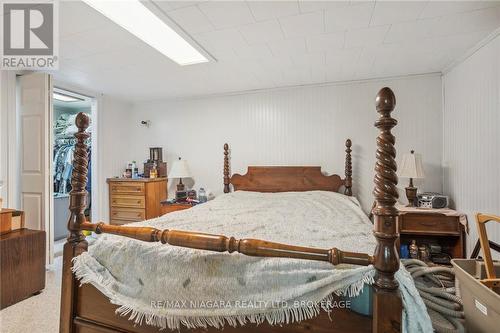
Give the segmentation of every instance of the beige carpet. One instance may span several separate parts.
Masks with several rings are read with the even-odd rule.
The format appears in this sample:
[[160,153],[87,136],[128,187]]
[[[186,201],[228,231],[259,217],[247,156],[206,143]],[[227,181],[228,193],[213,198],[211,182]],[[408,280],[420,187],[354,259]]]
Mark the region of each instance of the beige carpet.
[[46,271],[46,287],[39,295],[33,296],[25,300],[4,309],[0,311],[0,333],[22,333],[26,332],[35,333],[57,333],[59,330],[59,320],[61,283],[62,257],[60,256],[55,259],[54,265]]

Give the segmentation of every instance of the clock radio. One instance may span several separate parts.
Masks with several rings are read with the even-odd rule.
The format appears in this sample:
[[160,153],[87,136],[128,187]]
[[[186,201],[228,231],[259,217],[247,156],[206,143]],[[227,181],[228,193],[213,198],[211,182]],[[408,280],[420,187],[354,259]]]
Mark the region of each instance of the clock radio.
[[430,192],[424,192],[426,193],[421,193],[417,195],[418,201],[418,206],[422,208],[432,208],[436,209],[449,207],[448,206],[448,196],[445,196],[438,193]]

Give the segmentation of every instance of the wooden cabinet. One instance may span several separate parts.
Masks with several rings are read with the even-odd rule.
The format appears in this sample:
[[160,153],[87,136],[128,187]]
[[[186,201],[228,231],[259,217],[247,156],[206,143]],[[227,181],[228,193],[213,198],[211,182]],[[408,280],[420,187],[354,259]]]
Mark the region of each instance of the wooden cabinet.
[[0,236],[0,309],[7,307],[29,297],[45,288],[45,272],[46,238],[44,231],[24,229],[18,229]]
[[176,211],[188,209],[192,207],[192,205],[191,204],[177,203],[162,203],[161,207],[161,211],[162,215],[165,214]]
[[438,245],[442,247],[444,253],[448,254],[453,258],[465,258],[466,254],[465,241],[465,228],[460,222],[460,216],[448,216],[443,214],[426,212],[424,213],[408,212],[399,215],[398,226],[398,232],[400,233],[400,244],[397,245],[399,251],[399,245],[404,244],[409,245],[412,240],[416,240],[418,246],[425,245]]
[[167,178],[158,178],[150,179],[146,178],[136,179],[110,178],[107,180],[109,187],[110,219],[110,224],[120,225],[132,222],[142,221],[160,216],[162,214],[160,201],[167,199]]

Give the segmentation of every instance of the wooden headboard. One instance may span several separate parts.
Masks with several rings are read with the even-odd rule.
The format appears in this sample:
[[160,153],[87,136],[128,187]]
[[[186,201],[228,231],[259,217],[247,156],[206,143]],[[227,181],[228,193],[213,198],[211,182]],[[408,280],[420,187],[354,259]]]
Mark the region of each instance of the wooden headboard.
[[338,174],[327,176],[323,174],[320,166],[249,166],[246,175],[235,174],[229,177],[229,148],[228,143],[224,144],[224,193],[230,192],[230,183],[235,191],[240,190],[262,192],[310,191],[315,190],[331,191],[338,192],[343,185],[345,195],[352,195],[352,179],[351,140],[347,139],[345,144],[346,148],[345,165],[345,178],[341,178]]

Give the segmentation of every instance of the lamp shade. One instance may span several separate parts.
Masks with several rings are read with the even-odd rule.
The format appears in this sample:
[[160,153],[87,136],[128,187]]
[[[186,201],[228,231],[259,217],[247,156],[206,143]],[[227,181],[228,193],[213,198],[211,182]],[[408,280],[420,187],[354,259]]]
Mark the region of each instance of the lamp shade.
[[422,161],[422,158],[420,154],[415,154],[412,149],[411,153],[403,155],[401,166],[398,171],[398,176],[404,178],[425,178]]
[[179,160],[175,161],[168,175],[169,180],[170,179],[175,178],[190,178],[192,177],[190,169],[186,160],[181,160],[179,157]]

